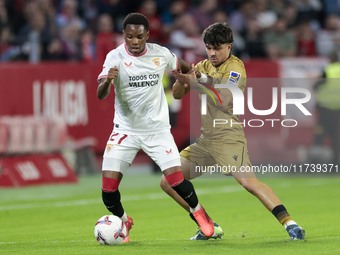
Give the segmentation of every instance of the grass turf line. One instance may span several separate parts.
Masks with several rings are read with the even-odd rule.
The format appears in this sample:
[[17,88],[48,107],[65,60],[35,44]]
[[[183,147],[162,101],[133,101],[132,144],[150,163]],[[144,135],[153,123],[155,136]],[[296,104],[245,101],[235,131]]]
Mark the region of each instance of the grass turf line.
[[82,177],[78,185],[68,185],[46,186],[12,189],[0,189],[0,254],[111,254],[115,253],[128,254],[268,254],[340,254],[340,221],[337,216],[340,208],[338,201],[340,193],[339,189],[340,179],[263,179],[263,181],[272,187],[295,220],[307,231],[307,241],[290,241],[288,235],[280,224],[261,204],[257,199],[247,192],[231,178],[196,179],[193,183],[198,192],[200,201],[214,220],[221,225],[225,232],[223,240],[191,241],[187,240],[196,233],[197,228],[185,211],[168,198],[159,187],[160,175],[125,175],[120,187],[124,208],[134,220],[135,224],[131,230],[130,243],[117,246],[101,246],[94,239],[93,230],[95,222],[103,215],[109,214],[100,199],[101,175]]

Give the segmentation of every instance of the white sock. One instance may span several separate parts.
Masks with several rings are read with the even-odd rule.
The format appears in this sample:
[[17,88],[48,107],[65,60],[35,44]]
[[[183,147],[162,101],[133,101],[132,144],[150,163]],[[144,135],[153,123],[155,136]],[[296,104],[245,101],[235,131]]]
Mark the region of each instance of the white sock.
[[193,213],[197,212],[201,207],[201,206],[198,202],[198,204],[195,208],[191,208],[190,206],[190,212]]
[[124,213],[122,217],[121,218],[123,222],[127,222],[128,220],[126,212],[124,210]]
[[295,221],[291,220],[292,221],[288,221],[284,226],[286,230],[288,226],[293,225],[297,225],[297,223]]

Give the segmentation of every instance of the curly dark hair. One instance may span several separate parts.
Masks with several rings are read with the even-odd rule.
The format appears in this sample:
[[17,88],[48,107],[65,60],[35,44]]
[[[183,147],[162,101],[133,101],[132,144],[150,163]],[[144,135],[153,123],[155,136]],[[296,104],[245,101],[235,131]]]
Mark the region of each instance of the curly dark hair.
[[125,18],[123,22],[123,29],[125,30],[127,25],[129,24],[138,25],[143,25],[148,32],[149,27],[149,23],[147,19],[143,14],[137,13],[129,13]]
[[221,23],[215,23],[211,25],[203,31],[202,38],[205,44],[211,45],[214,46],[218,46],[222,44],[226,44],[233,43],[233,35],[232,30],[229,25],[225,22]]

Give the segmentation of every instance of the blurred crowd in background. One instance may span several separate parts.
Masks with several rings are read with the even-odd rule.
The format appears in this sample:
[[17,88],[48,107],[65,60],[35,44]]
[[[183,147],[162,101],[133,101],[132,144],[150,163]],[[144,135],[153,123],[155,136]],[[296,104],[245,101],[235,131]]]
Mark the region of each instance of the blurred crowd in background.
[[205,47],[201,39],[201,34],[204,29],[215,22],[228,22],[234,31],[234,41],[232,53],[242,59],[257,58],[263,58],[276,59],[284,57],[301,56],[305,57],[326,56],[334,50],[340,51],[340,1],[336,0],[196,0],[148,0],[144,1],[124,0],[0,0],[0,62],[6,62],[24,60],[31,62],[63,60],[90,63],[103,63],[105,57],[108,52],[124,42],[121,34],[123,18],[130,12],[141,12],[148,18],[150,25],[150,37],[148,41],[161,44],[170,48],[179,56],[190,63],[194,63],[206,58]]

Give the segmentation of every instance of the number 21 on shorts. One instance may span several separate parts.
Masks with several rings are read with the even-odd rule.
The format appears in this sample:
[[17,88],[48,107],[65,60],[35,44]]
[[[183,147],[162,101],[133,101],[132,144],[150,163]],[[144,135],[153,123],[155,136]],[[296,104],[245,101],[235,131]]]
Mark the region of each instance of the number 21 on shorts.
[[116,132],[112,133],[109,139],[109,141],[113,143],[114,144],[120,144],[124,141],[123,140],[127,138],[127,135],[125,134],[114,133]]

